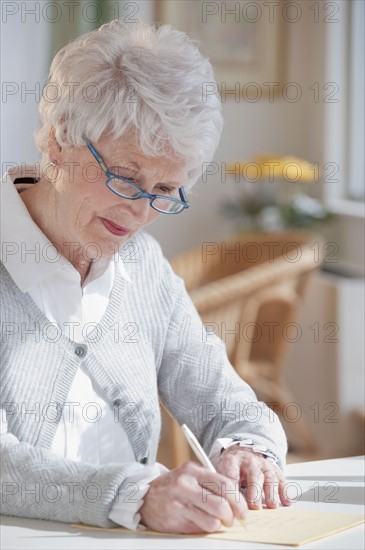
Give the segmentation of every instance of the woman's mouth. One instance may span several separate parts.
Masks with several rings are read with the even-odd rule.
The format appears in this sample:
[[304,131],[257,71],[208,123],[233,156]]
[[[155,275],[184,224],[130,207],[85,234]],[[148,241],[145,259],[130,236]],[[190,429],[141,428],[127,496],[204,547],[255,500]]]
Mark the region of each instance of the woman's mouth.
[[126,235],[131,232],[131,230],[127,228],[120,226],[109,220],[104,218],[100,218],[104,226],[108,231],[114,235],[118,236],[122,236]]

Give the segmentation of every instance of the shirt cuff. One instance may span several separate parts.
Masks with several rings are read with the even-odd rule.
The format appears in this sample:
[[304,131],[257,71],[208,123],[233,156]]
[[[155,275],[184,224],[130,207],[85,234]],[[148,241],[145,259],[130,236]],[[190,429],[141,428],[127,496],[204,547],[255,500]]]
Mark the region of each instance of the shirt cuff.
[[108,518],[119,525],[132,530],[144,530],[148,528],[140,523],[141,517],[138,511],[144,502],[143,499],[150,487],[150,483],[159,476],[170,470],[163,465],[157,462],[147,466],[142,466],[136,462],[136,472],[128,475],[122,485],[119,489],[108,516]]
[[278,460],[276,456],[266,447],[263,445],[255,444],[252,439],[246,438],[241,440],[229,438],[218,438],[214,443],[209,455],[209,459],[213,461],[218,458],[223,450],[227,449],[232,446],[237,445],[243,448],[249,448],[256,452],[261,454],[272,461],[277,464]]

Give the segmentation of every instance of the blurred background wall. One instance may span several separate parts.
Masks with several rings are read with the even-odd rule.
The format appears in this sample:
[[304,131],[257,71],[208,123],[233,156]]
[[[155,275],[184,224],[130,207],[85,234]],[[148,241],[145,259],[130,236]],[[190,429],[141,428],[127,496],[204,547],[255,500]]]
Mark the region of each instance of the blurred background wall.
[[[224,91],[219,81],[225,125],[220,145],[209,173],[196,185],[191,197],[191,208],[180,217],[160,217],[148,230],[159,240],[166,255],[170,257],[192,247],[201,247],[203,243],[224,240],[237,231],[237,221],[222,213],[222,206],[227,200],[240,201],[247,182],[226,174],[226,164],[253,159],[259,154],[297,157],[319,167],[321,175],[315,183],[292,183],[282,180],[271,185],[288,201],[296,189],[314,198],[332,214],[331,223],[322,225],[320,230],[327,242],[336,246],[325,251],[325,271],[320,271],[314,278],[300,317],[303,337],[291,346],[285,362],[285,376],[324,454],[335,455],[358,452],[361,446],[363,420],[364,316],[363,306],[364,242],[364,1],[358,0],[325,2],[293,1],[211,2],[176,0],[161,2],[150,0],[123,1],[91,0],[45,2],[5,1],[1,3],[1,76],[2,80],[1,125],[1,165],[3,174],[10,165],[36,162],[39,157],[33,142],[33,132],[37,124],[37,107],[52,56],[63,44],[115,17],[129,21],[140,20],[169,22],[191,32],[201,42],[206,54],[210,55],[208,43],[204,45],[205,25],[213,22],[227,57],[227,46],[223,39],[248,22],[262,24],[270,33],[274,27],[278,36],[277,81],[273,96],[269,96],[264,72],[251,91],[261,90],[262,95],[254,98],[245,87],[246,81],[240,77]],[[327,323],[335,323],[339,331],[335,342],[328,341]],[[336,403],[339,408],[334,418],[337,422],[326,421],[329,403]],[[319,322],[319,337],[314,341],[311,326]],[[263,57],[272,45],[267,41]]]

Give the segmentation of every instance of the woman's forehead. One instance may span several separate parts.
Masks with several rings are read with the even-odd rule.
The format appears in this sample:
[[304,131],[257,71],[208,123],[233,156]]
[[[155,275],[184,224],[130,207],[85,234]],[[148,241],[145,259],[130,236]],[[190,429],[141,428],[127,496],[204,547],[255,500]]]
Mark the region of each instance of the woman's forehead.
[[98,150],[109,167],[116,166],[126,166],[136,172],[142,172],[147,169],[155,171],[156,173],[165,172],[177,173],[176,171],[186,172],[189,168],[186,162],[171,151],[171,156],[167,157],[162,157],[150,156],[144,153],[136,139],[131,137],[112,138],[108,136],[99,140],[95,145],[96,149]]

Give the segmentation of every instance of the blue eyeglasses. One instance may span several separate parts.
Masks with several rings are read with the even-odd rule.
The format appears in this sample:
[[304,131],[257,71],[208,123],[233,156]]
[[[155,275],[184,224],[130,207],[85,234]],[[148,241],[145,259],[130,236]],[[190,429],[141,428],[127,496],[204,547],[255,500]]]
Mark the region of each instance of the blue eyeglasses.
[[125,177],[112,173],[108,168],[100,155],[88,139],[84,135],[82,136],[90,151],[102,169],[107,179],[105,183],[108,188],[114,193],[119,196],[126,199],[135,200],[141,198],[148,198],[150,201],[150,206],[155,210],[161,213],[168,214],[178,214],[190,207],[183,186],[178,189],[180,199],[157,194],[151,194],[145,191],[138,185],[129,179]]

